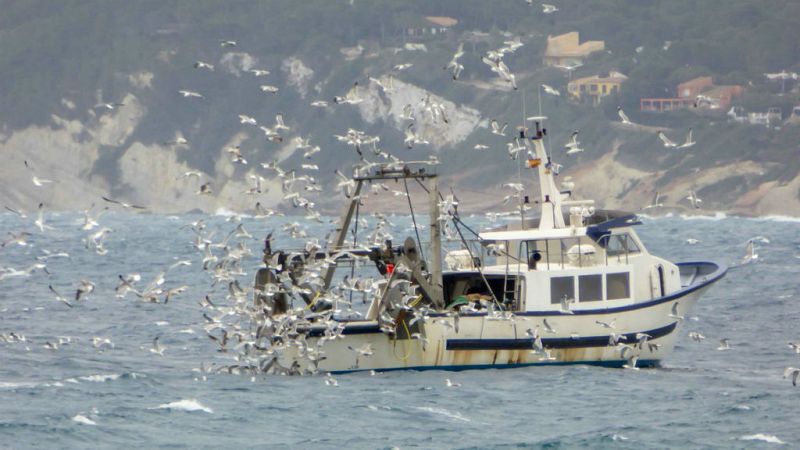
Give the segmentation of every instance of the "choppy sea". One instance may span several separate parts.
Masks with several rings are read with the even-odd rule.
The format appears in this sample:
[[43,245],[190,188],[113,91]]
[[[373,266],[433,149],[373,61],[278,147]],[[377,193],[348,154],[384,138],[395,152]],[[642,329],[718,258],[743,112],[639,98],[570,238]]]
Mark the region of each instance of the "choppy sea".
[[[0,236],[31,231],[27,247],[11,243],[0,250],[0,333],[24,338],[0,339],[0,449],[49,448],[431,448],[490,449],[513,448],[800,448],[800,389],[781,377],[786,366],[800,367],[800,357],[786,343],[800,341],[800,222],[786,218],[645,218],[638,231],[651,252],[675,261],[712,259],[735,267],[740,262],[748,239],[758,236],[758,262],[734,268],[704,296],[679,329],[678,345],[661,368],[636,371],[580,366],[539,367],[500,370],[400,372],[372,375],[365,373],[337,376],[338,386],[326,385],[324,376],[296,377],[199,373],[198,368],[231,361],[204,333],[201,300],[207,292],[216,300],[225,294],[202,269],[202,253],[193,247],[194,235],[188,224],[205,217],[109,213],[99,219],[101,227],[110,227],[102,256],[84,246],[81,214],[46,214],[44,233],[34,225],[35,213],[25,220],[13,214],[0,214]],[[190,286],[166,304],[145,303],[132,294],[121,300],[113,292],[120,274],[141,273],[140,287],[180,259],[193,262],[170,269],[163,287]],[[282,225],[304,219],[290,217],[265,219],[243,218],[241,223],[254,237],[249,243],[254,255],[244,258],[242,285],[250,285],[265,234],[274,229],[280,246]],[[224,216],[207,217],[205,234],[218,229],[211,239],[219,242],[238,224]],[[49,284],[64,297],[73,297],[82,278],[96,283],[96,290],[69,308],[48,289]],[[410,221],[405,217],[395,217],[397,241]],[[155,336],[165,348],[162,356],[150,351]],[[325,232],[331,225],[309,225],[310,234]],[[730,340],[731,350],[716,350],[722,337]],[[686,335],[693,330],[707,337],[696,343]],[[25,275],[24,269],[38,263],[46,266]],[[446,387],[446,377],[461,386]]]

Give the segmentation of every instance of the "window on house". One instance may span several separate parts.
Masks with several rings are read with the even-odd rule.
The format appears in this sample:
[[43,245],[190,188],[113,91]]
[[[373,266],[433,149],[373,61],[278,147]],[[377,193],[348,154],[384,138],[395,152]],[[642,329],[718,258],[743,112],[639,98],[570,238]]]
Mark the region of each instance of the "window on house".
[[630,297],[629,282],[629,274],[626,272],[622,273],[606,274],[606,297],[608,300],[625,299]]
[[586,87],[585,85],[581,85],[580,88],[580,92],[584,92],[586,91]]
[[603,94],[607,94],[607,87],[608,86],[604,85],[602,87],[602,92]]
[[598,88],[598,86],[596,85],[591,85],[591,91],[593,92],[597,92]]
[[600,301],[603,299],[602,290],[602,275],[598,274],[599,275],[587,275],[579,276],[579,298],[580,302]]
[[554,277],[550,279],[551,295],[551,304],[559,304],[564,296],[568,299],[575,299],[574,281],[574,277],[570,276],[565,277]]

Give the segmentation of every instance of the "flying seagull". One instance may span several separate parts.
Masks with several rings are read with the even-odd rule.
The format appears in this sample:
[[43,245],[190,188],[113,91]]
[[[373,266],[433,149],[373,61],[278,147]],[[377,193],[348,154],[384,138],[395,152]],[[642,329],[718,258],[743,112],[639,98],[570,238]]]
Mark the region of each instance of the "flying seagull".
[[633,125],[633,123],[629,120],[627,116],[624,112],[621,106],[618,106],[617,110],[620,118],[623,124],[628,125]]
[[146,209],[146,207],[144,206],[136,205],[116,200],[108,197],[102,196],[101,198],[105,201],[112,203],[117,204],[127,209],[129,208],[136,209]]
[[684,143],[680,145],[677,146],[678,149],[688,148],[694,146],[697,142],[693,140],[692,133],[692,128],[690,128],[688,132]]

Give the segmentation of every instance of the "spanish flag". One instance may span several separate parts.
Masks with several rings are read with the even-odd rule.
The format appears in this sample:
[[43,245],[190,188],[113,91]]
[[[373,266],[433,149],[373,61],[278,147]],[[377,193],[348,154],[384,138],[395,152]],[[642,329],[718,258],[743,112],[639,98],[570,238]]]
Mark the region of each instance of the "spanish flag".
[[541,159],[539,158],[535,158],[531,159],[528,159],[527,162],[527,167],[530,168],[534,168],[538,167],[541,163]]

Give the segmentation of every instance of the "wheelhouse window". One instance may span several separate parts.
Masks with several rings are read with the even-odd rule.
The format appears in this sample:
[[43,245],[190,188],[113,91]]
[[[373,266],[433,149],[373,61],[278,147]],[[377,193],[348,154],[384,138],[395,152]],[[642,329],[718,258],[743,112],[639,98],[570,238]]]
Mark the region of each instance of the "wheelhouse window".
[[570,276],[565,277],[553,277],[550,279],[551,301],[552,304],[559,304],[564,296],[568,299],[575,299],[575,292],[574,277]]
[[606,250],[608,256],[616,256],[640,252],[640,250],[634,239],[629,234],[625,233],[626,234],[611,235],[608,239]]
[[624,272],[622,273],[612,273],[606,275],[606,297],[608,300],[625,299],[630,297],[629,277],[629,273]]
[[602,288],[602,275],[598,274],[596,275],[585,275],[579,276],[579,301],[581,302],[602,301],[603,297]]

